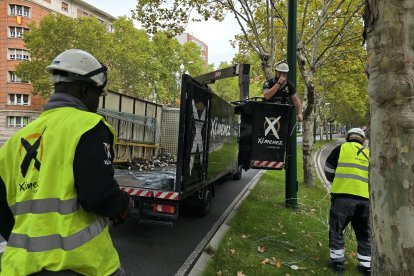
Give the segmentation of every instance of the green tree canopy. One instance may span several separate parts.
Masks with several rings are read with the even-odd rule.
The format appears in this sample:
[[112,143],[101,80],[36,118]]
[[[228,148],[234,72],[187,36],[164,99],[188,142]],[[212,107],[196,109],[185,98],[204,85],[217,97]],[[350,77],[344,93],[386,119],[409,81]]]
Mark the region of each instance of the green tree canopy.
[[171,91],[176,83],[174,72],[178,71],[181,63],[185,65],[185,69],[192,74],[198,74],[206,69],[200,54],[200,49],[193,43],[187,43],[180,45],[176,39],[172,39],[162,32],[151,37],[143,30],[135,28],[131,19],[121,17],[113,22],[114,29],[112,33],[107,31],[104,25],[95,18],[91,17],[82,17],[74,19],[62,15],[50,14],[38,22],[32,22],[29,26],[31,31],[24,34],[24,42],[30,52],[31,60],[21,62],[16,69],[16,74],[29,80],[33,86],[33,94],[38,94],[46,98],[53,92],[49,75],[45,72],[45,68],[59,53],[72,48],[78,48],[89,52],[108,67],[108,89],[145,99],[154,99],[161,103],[173,103],[173,97]]

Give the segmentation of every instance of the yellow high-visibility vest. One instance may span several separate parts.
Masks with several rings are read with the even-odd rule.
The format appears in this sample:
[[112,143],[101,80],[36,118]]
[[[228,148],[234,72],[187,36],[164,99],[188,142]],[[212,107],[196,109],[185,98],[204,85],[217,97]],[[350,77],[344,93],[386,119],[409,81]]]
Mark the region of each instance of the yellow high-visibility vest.
[[338,163],[335,173],[335,177],[331,189],[330,193],[349,194],[367,198],[369,198],[368,182],[369,154],[369,150],[365,148],[360,144],[356,142],[345,142],[341,147]]
[[0,175],[6,186],[8,204],[13,212],[15,223],[1,261],[1,275],[10,276],[28,275],[44,270],[57,271],[70,269],[82,274],[95,276],[110,275],[120,267],[119,257],[114,247],[108,231],[108,219],[85,211],[80,205],[77,199],[77,192],[74,184],[73,165],[76,148],[82,135],[97,125],[100,121],[104,122],[112,133],[116,136],[112,127],[108,125],[102,116],[92,113],[68,107],[63,107],[46,111],[34,121],[16,133],[0,150]]

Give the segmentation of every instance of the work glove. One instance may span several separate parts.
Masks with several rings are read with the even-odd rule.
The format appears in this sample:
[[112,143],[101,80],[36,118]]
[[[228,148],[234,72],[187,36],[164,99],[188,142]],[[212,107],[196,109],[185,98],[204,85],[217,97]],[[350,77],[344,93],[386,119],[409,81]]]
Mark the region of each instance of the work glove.
[[134,201],[131,196],[130,198],[129,196],[129,200],[127,208],[121,213],[118,215],[114,217],[111,217],[110,220],[114,223],[111,225],[116,226],[117,226],[121,224],[128,218],[129,214],[134,207]]

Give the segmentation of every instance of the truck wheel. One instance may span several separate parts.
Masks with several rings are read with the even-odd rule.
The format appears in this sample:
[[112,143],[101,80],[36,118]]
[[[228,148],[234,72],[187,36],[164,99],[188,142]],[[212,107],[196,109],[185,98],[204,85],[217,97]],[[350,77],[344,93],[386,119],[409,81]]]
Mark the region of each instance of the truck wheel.
[[240,180],[242,176],[242,166],[240,166],[242,165],[238,166],[236,173],[233,175],[233,179],[236,180]]
[[210,186],[209,186],[205,188],[203,192],[203,198],[201,199],[199,199],[199,213],[201,216],[205,216],[210,212],[212,200],[212,191]]

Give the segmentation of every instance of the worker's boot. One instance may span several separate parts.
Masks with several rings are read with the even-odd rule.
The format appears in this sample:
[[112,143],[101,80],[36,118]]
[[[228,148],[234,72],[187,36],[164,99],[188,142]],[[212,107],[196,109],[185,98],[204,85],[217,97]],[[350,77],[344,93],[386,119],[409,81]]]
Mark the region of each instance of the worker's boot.
[[361,265],[358,265],[358,271],[362,273],[365,276],[370,276],[371,274],[371,268],[369,267],[365,267]]
[[344,263],[340,262],[335,262],[329,261],[328,266],[332,271],[338,275],[342,275],[342,273],[345,269],[344,267]]

